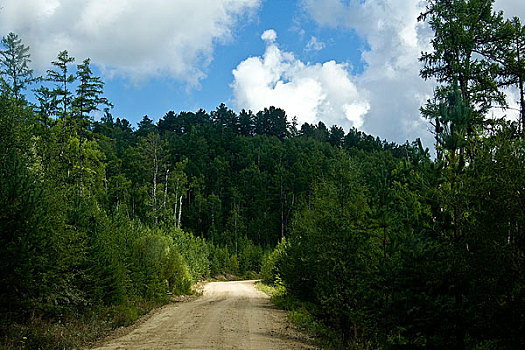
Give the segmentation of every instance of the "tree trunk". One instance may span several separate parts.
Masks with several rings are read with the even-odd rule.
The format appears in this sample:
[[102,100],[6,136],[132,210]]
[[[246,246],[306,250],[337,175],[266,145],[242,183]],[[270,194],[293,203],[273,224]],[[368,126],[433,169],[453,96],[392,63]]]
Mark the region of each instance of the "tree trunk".
[[520,99],[520,107],[521,123],[521,132],[523,137],[525,137],[525,104],[524,87],[524,83],[522,78],[521,75],[519,79]]
[[383,250],[384,255],[383,257],[385,262],[387,259],[387,240],[386,229],[386,225],[383,225]]
[[166,169],[165,180],[164,193],[163,208],[165,208],[167,203],[168,189],[168,184],[169,168]]
[[182,204],[182,197],[183,199],[182,194],[179,199],[179,207],[178,214],[177,227],[181,228],[181,220]]
[[284,205],[283,184],[282,163],[282,155],[280,155],[279,163],[280,175],[280,207],[281,227],[281,238],[285,237],[284,236],[284,230],[285,226],[284,221]]
[[17,78],[16,73],[13,78],[13,86],[15,97],[15,115],[18,121],[19,116],[19,112],[18,107],[19,106],[18,99],[18,93],[17,82]]
[[436,158],[438,161],[442,159],[442,155],[440,149],[441,149],[439,140],[439,136],[441,132],[441,127],[440,123],[439,118],[437,115],[435,119],[436,120],[435,131],[436,152]]
[[179,194],[179,179],[177,178],[175,193],[175,202],[174,206],[173,219],[176,225],[177,223],[177,210]]
[[83,158],[84,160],[83,151],[83,147],[82,149],[83,141],[83,106],[81,103],[80,110],[80,118],[79,122],[80,126],[79,135],[79,160],[80,164],[79,165],[80,169],[79,174],[79,193],[80,197],[82,196],[83,188]]
[[157,203],[157,181],[158,167],[157,150],[157,146],[158,145],[154,144],[154,161],[153,188],[153,204],[154,224],[156,225],[158,224]]
[[105,191],[107,192],[107,169],[108,168],[104,167],[104,179],[103,183]]
[[63,111],[63,116],[62,114],[63,120],[62,141],[61,150],[59,156],[62,157],[63,155],[65,144],[66,129],[67,111],[67,76],[65,73],[63,77],[64,81],[64,90]]
[[517,36],[516,41],[517,62],[518,70],[518,84],[520,95],[520,126],[521,130],[520,130],[523,137],[525,137],[525,106],[524,85],[522,73],[521,75],[519,71],[521,64],[521,50],[519,39]]

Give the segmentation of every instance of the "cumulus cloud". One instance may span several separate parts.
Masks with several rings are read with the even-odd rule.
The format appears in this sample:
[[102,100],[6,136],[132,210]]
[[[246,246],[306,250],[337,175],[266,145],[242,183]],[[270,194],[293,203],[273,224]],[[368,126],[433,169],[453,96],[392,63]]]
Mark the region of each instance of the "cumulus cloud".
[[292,53],[281,50],[275,42],[277,36],[274,30],[266,30],[261,37],[266,43],[266,49],[263,57],[250,57],[239,64],[233,72],[234,78],[232,85],[235,103],[237,107],[257,111],[270,106],[283,108],[290,117],[296,116],[299,122],[315,123],[321,120],[328,125],[336,124],[348,128],[352,126],[361,127],[363,123],[363,115],[369,110],[369,105],[366,99],[358,90],[349,72],[347,65],[329,61],[324,63],[306,64],[295,57]]
[[277,34],[276,33],[273,29],[268,29],[270,30],[267,30],[262,34],[261,39],[267,42],[273,43],[277,38]]
[[67,49],[71,55],[81,59],[89,57],[104,69],[106,75],[120,75],[134,81],[156,77],[164,76],[195,85],[205,76],[205,70],[212,58],[214,44],[231,40],[232,31],[239,19],[249,15],[260,6],[261,0],[180,0],[176,1],[154,0],[88,0],[84,1],[70,0],[3,0],[0,12],[0,32],[5,33],[11,31],[18,33],[25,43],[31,46],[32,59],[37,68],[45,69],[61,50]]
[[398,142],[421,137],[427,147],[432,145],[432,137],[428,130],[428,122],[420,117],[419,108],[432,94],[433,83],[423,81],[419,76],[420,65],[418,59],[422,51],[430,50],[430,39],[432,34],[425,24],[417,22],[418,15],[424,8],[424,2],[417,0],[394,0],[376,1],[304,0],[304,8],[311,18],[321,26],[353,29],[360,36],[365,39],[368,47],[361,55],[366,69],[355,79],[357,90],[366,92],[370,107],[364,117],[363,130],[372,134]]
[[[433,35],[427,24],[416,21],[418,16],[424,10],[426,2],[419,0],[386,0],[380,1],[344,0],[303,0],[302,4],[306,12],[318,25],[333,28],[347,28],[353,30],[366,41],[368,48],[362,54],[362,59],[365,64],[364,72],[355,79],[357,90],[366,91],[370,108],[364,116],[363,129],[369,133],[400,142],[420,136],[429,148],[434,142],[428,128],[428,122],[420,117],[419,108],[432,94],[435,83],[431,81],[424,82],[419,76],[420,64],[418,60],[422,51],[432,51],[430,41]],[[503,10],[507,17],[517,16],[525,19],[525,2],[521,0],[496,0],[494,6],[495,11]]]

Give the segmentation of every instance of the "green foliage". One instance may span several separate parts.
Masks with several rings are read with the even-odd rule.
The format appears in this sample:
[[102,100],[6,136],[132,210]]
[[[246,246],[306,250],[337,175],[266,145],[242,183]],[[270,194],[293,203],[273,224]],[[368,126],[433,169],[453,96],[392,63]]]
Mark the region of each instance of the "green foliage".
[[[491,46],[496,37],[490,33],[497,25],[503,15],[494,13],[492,9],[494,0],[457,0],[447,1],[433,0],[428,2],[427,10],[419,16],[419,20],[427,20],[435,34],[432,41],[433,51],[423,53],[420,59],[425,65],[420,73],[424,79],[435,78],[446,86],[458,83],[464,100],[469,107],[476,107],[478,121],[487,112],[494,103],[505,105],[504,94],[498,87],[498,62],[489,59],[483,55],[486,48]],[[440,94],[440,88],[435,91]]]
[[274,250],[269,253],[264,259],[260,274],[261,279],[266,283],[270,285],[279,285],[281,278],[281,274],[279,270],[279,265],[284,258],[288,248],[288,244],[286,238],[284,237],[277,245]]
[[210,275],[210,261],[209,257],[212,246],[203,239],[184,232],[178,228],[174,228],[169,231],[169,235],[173,239],[173,243],[176,248],[181,254],[184,260],[188,265],[190,277],[194,282],[205,278]]
[[286,252],[277,265],[284,283],[288,291],[303,300],[312,302],[319,306],[318,315],[329,325],[341,331],[343,344],[349,343],[351,326],[361,334],[368,319],[367,314],[360,301],[364,297],[363,293],[367,286],[361,283],[366,282],[368,254],[367,250],[368,236],[361,228],[368,209],[364,194],[364,187],[359,182],[357,169],[345,153],[341,150],[330,167],[327,177],[316,186],[310,202],[304,205],[303,209],[296,213],[292,232]]
[[254,244],[252,241],[245,237],[239,241],[238,258],[239,272],[242,276],[250,272],[257,273],[261,270],[261,266],[263,257],[263,248]]
[[6,36],[2,38],[1,43],[5,50],[0,50],[0,75],[4,76],[8,85],[6,85],[14,95],[15,103],[18,104],[21,91],[34,80],[32,75],[33,70],[29,68],[30,59],[29,48],[23,44],[21,39],[15,34],[11,32]]
[[168,284],[168,291],[177,295],[189,294],[191,293],[192,279],[188,267],[180,254],[177,249],[172,248],[169,252],[167,257],[167,261],[165,265],[163,273],[163,277],[167,280]]
[[[113,117],[107,108],[99,122],[92,121],[92,112],[108,101],[101,97],[103,82],[91,72],[89,59],[70,72],[71,56],[61,51],[48,74],[52,86],[43,86],[35,93],[39,106],[31,106],[20,93],[31,78],[28,50],[14,34],[3,39],[0,103],[0,328],[6,347],[79,347],[82,341],[104,333],[96,322],[107,316],[114,327],[129,324],[154,303],[164,303],[169,294],[190,293],[193,282],[213,276],[260,277],[274,288],[273,301],[290,311],[291,319],[329,338],[329,348],[522,348],[524,343],[524,293],[525,161],[522,124],[486,119],[489,106],[503,103],[501,86],[516,85],[522,93],[522,30],[520,21],[504,22],[501,14],[493,14],[491,0],[429,1],[428,13],[423,14],[435,31],[434,52],[423,54],[423,78],[435,77],[443,84],[421,112],[435,125],[437,158],[433,161],[419,140],[398,146],[352,128],[347,134],[337,126],[288,123],[284,110],[270,107],[256,113],[243,111],[238,115],[223,104],[212,112],[169,112],[156,123],[146,115],[135,130],[127,120]],[[72,335],[88,323],[90,336]]]

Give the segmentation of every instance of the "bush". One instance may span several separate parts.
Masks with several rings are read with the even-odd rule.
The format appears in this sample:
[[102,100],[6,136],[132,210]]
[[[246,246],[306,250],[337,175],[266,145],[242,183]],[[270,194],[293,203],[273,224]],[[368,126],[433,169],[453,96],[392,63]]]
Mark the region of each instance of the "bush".
[[288,243],[285,237],[284,236],[280,242],[277,245],[273,251],[264,259],[261,269],[260,276],[264,282],[272,285],[276,285],[279,280],[280,282],[280,276],[279,263],[286,253],[286,251],[288,248]]
[[189,233],[185,233],[179,228],[173,228],[169,230],[169,235],[173,241],[174,246],[180,253],[187,267],[192,280],[195,281],[205,278],[210,275],[210,253],[213,246],[205,241],[203,238],[196,237]]
[[164,277],[168,283],[168,288],[169,292],[179,295],[191,293],[192,279],[188,267],[184,261],[177,248],[173,248],[169,251],[164,268]]
[[249,272],[255,273],[259,272],[261,268],[263,255],[263,251],[262,247],[255,245],[251,240],[246,237],[240,240],[240,247],[238,256],[239,264],[239,271],[243,276],[247,276]]
[[131,324],[136,320],[137,320],[140,315],[140,310],[132,305],[128,305],[123,304],[119,305],[111,306],[108,312],[108,316],[111,322],[114,327],[122,327],[127,326]]

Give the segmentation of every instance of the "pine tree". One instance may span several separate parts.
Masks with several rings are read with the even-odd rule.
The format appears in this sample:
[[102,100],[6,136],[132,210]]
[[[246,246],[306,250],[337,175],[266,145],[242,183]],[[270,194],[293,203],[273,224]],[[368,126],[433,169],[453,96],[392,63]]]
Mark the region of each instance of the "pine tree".
[[33,74],[33,70],[29,68],[30,58],[29,47],[24,45],[17,35],[11,32],[5,37],[3,37],[1,42],[5,49],[0,51],[0,74],[5,77],[14,96],[16,105],[19,106],[20,93],[29,84],[34,81]]
[[83,139],[85,130],[90,124],[90,114],[94,111],[98,110],[98,106],[101,104],[112,106],[106,98],[102,97],[103,89],[104,84],[99,77],[94,76],[90,66],[90,58],[83,60],[83,63],[77,66],[77,77],[79,84],[76,90],[76,96],[73,101],[74,112],[76,121],[78,123],[79,139],[79,195],[82,196],[83,184],[83,164],[84,156],[82,146],[83,148]]
[[497,81],[499,69],[497,64],[483,55],[487,47],[491,45],[494,39],[489,33],[491,29],[496,25],[502,15],[493,13],[492,8],[493,0],[448,0],[444,1],[432,0],[427,7],[427,11],[421,14],[418,19],[422,21],[427,20],[435,34],[432,40],[433,51],[423,53],[420,60],[424,65],[419,74],[425,79],[435,78],[442,85],[436,89],[436,94],[443,96],[448,87],[457,83],[461,92],[463,101],[470,107],[474,108],[475,113],[468,126],[468,135],[472,134],[475,128],[483,123],[484,115],[495,103],[499,106],[505,106],[504,94],[498,89]]
[[67,51],[65,50],[58,53],[57,60],[52,62],[53,66],[55,66],[57,70],[48,70],[48,80],[56,83],[56,87],[52,90],[52,94],[56,100],[56,104],[61,104],[62,109],[60,115],[62,118],[63,129],[62,130],[62,142],[60,156],[62,156],[64,150],[66,131],[67,119],[70,112],[71,97],[72,93],[67,86],[75,81],[75,76],[69,73],[68,66],[70,63],[74,62],[74,58],[69,56]]

